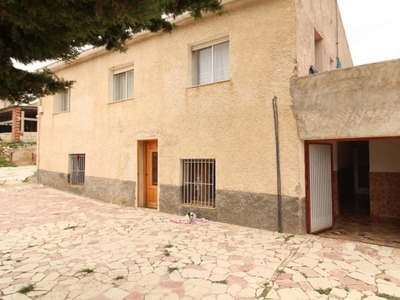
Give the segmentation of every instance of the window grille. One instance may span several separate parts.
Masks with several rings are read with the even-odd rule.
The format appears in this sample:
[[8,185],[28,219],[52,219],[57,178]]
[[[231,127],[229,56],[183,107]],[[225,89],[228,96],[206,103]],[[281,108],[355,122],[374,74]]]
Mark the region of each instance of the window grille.
[[85,154],[70,154],[70,162],[69,167],[70,165],[70,171],[68,175],[68,181],[71,185],[75,185],[84,186],[85,176]]
[[215,207],[215,159],[183,159],[183,204],[210,207]]
[[133,81],[134,75],[134,70],[129,70],[124,72],[116,73],[113,76],[113,101],[128,99],[133,97],[134,90],[134,85]]

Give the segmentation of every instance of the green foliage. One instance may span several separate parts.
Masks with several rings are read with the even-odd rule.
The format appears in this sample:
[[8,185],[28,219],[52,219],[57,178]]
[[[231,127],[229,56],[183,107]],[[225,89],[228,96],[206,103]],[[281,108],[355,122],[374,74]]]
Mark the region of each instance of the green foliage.
[[8,145],[11,148],[16,149],[20,147],[22,147],[26,144],[22,141],[17,142],[15,141],[11,141],[13,142],[9,142]]
[[85,268],[79,271],[81,273],[85,273],[90,274],[88,273],[92,273],[95,271],[93,269]]
[[222,280],[218,281],[213,281],[213,283],[222,284],[228,284],[227,280]]
[[17,167],[17,165],[11,162],[8,162],[6,159],[6,155],[4,153],[0,153],[0,167]]
[[34,290],[34,285],[30,284],[26,286],[24,286],[17,291],[17,292],[22,294],[26,294]]
[[284,239],[285,241],[289,241],[290,239],[294,237],[294,235],[287,235],[289,236],[285,236]]
[[176,271],[180,270],[176,267],[168,267],[168,272],[169,274],[175,271]]
[[318,289],[315,291],[322,295],[329,295],[332,289],[333,288],[320,289],[322,288]]
[[71,230],[69,229],[75,230],[73,229],[77,228],[77,226],[69,226],[63,229],[64,230]]
[[400,300],[400,298],[399,297],[391,296],[387,294],[383,293],[380,293],[376,295],[379,297],[384,298],[390,300]]
[[17,1],[0,1],[0,99],[6,99],[19,102],[28,102],[35,98],[57,93],[68,87],[72,86],[74,80],[66,80],[57,77],[47,69],[33,73],[20,70],[13,66],[13,61],[28,64],[36,61],[61,60],[69,61],[75,59],[82,49],[90,45],[94,47],[104,47],[108,50],[118,50],[122,52],[126,50],[125,44],[132,36],[145,30],[156,31],[163,30],[168,32],[173,29],[174,25],[162,16],[169,16],[174,18],[188,11],[194,18],[200,18],[203,12],[221,12],[221,0],[127,0],[123,1],[105,0],[100,1],[96,0],[77,1],[73,0],[45,0],[39,1],[23,0]]
[[115,279],[116,281],[124,279],[124,276],[117,276]]

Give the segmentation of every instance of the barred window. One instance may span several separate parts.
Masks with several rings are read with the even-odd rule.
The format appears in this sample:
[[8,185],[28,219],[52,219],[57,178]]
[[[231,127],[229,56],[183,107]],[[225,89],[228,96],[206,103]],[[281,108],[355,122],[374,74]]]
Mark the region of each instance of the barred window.
[[183,204],[210,207],[215,207],[215,159],[183,159]]
[[69,157],[69,166],[68,183],[72,185],[75,185],[84,186],[85,176],[85,154],[70,154]]

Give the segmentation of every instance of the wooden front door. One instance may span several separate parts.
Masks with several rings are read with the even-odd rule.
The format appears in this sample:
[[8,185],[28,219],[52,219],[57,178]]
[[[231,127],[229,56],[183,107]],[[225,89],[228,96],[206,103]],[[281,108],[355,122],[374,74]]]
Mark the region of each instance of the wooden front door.
[[146,144],[146,150],[145,179],[145,206],[152,208],[158,208],[158,150],[157,141],[147,141]]

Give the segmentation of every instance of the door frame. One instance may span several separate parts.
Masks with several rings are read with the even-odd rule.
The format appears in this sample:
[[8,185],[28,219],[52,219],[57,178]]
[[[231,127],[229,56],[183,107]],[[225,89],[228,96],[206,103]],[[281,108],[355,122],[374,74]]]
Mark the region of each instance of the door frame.
[[[147,148],[146,150],[147,143],[152,142],[157,142],[157,153],[158,151],[158,139],[147,139],[145,140],[138,140],[137,143],[137,182],[136,197],[137,201],[136,206],[139,207],[146,207],[146,188],[147,188],[146,184],[147,152]],[[157,172],[157,211],[159,208],[159,172]],[[158,158],[157,165],[159,171],[159,155]]]
[[[330,158],[331,166],[331,185],[332,217],[332,228],[334,224],[335,220],[334,211],[333,190],[334,184],[333,179],[334,181],[333,174],[333,144],[325,142],[310,142],[304,141],[305,161],[305,175],[306,197],[306,225],[307,233],[311,233],[311,205],[310,182],[310,172],[309,145],[329,145],[331,149],[331,160]],[[312,234],[316,234],[320,232],[327,230],[331,228],[327,228],[316,232],[312,232]]]
[[[357,147],[353,148],[353,158],[354,178],[354,193],[356,194],[369,195],[370,193],[370,188],[366,188],[360,187],[359,182],[359,172],[358,168],[360,163],[359,154],[359,150],[363,150],[367,149],[367,150],[369,154],[369,145],[367,146]],[[370,159],[368,156],[368,165],[370,165]]]

